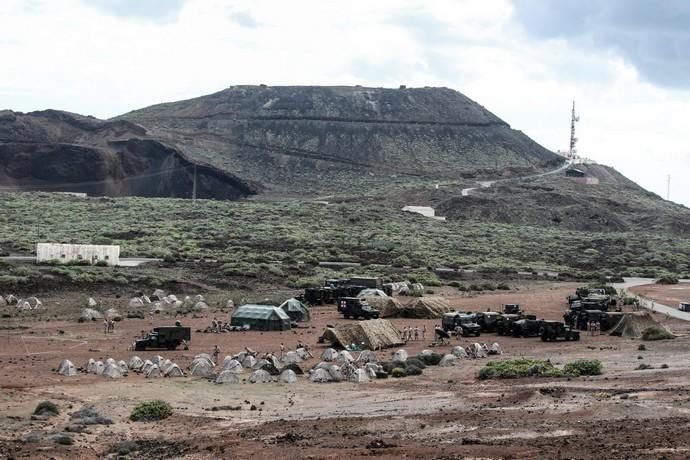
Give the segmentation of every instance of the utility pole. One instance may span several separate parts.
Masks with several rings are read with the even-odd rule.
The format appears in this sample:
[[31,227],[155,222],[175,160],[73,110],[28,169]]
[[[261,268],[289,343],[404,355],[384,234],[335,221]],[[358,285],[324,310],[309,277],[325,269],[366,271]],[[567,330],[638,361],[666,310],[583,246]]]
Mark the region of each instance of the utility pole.
[[670,201],[670,189],[671,177],[670,173],[667,177],[667,201]]
[[193,171],[193,180],[192,199],[194,201],[196,201],[197,189],[197,166],[198,165],[194,164]]
[[578,140],[575,136],[575,123],[579,121],[579,116],[576,115],[575,108],[575,101],[573,101],[571,116],[570,137],[569,159],[575,159],[577,151],[576,144]]

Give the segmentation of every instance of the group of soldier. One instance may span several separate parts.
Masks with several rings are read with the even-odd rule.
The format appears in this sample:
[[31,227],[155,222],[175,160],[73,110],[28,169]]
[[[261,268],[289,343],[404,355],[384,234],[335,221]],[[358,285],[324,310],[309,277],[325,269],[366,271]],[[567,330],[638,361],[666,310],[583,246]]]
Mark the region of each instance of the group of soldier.
[[402,338],[406,341],[412,341],[412,340],[416,341],[420,339],[420,332],[421,334],[421,339],[424,340],[426,333],[426,325],[423,325],[421,329],[417,326],[412,327],[412,326],[405,327],[402,332]]

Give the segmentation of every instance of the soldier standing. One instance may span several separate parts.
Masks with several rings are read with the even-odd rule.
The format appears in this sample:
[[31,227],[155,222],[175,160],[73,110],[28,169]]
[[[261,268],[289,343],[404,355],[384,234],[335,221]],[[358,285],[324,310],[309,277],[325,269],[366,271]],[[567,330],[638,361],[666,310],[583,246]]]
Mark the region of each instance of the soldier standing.
[[220,349],[218,345],[215,345],[213,352],[214,362],[217,363],[218,363],[218,358],[220,353]]
[[419,327],[417,326],[415,326],[414,331],[414,339],[416,342],[419,338]]
[[426,329],[426,325],[423,325],[422,330],[422,340],[426,339],[425,338]]

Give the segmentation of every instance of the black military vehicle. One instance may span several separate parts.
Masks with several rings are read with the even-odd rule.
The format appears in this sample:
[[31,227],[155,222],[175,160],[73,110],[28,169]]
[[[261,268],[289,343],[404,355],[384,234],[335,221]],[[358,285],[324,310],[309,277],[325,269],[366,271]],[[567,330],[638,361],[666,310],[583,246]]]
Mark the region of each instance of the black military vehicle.
[[481,312],[476,314],[476,322],[480,327],[482,332],[496,332],[499,323],[503,315],[498,312],[492,312]]
[[621,312],[607,312],[599,310],[584,310],[580,309],[567,311],[564,315],[564,320],[566,324],[576,329],[583,330],[587,330],[590,322],[594,322],[599,323],[599,327],[601,331],[606,331],[614,327],[620,320],[623,313]]
[[452,313],[447,313],[442,316],[442,328],[446,331],[452,331],[456,329],[456,327],[460,327],[462,336],[480,336],[481,331],[481,327],[477,324],[475,315],[466,313],[456,312]]
[[369,319],[375,319],[380,317],[380,311],[372,307],[364,300],[356,297],[343,297],[338,300],[337,309],[347,319],[353,318],[354,319],[360,318]]
[[577,341],[580,340],[580,332],[559,321],[553,321],[549,320],[541,322],[540,335],[542,341],[571,340]]
[[510,330],[509,335],[512,335],[514,337],[536,337],[540,335],[540,330],[542,321],[538,320],[534,316],[534,318],[524,318],[513,322],[510,326]]
[[520,319],[522,319],[522,315],[514,314],[502,314],[498,320],[496,327],[496,332],[500,335],[510,335],[511,333],[512,323]]
[[191,340],[191,328],[179,326],[164,326],[155,328],[144,337],[135,341],[135,351],[144,351],[147,349],[165,349],[174,350],[183,343],[186,345]]
[[516,304],[504,304],[503,307],[503,313],[506,314],[521,314],[522,310],[520,309],[520,305]]

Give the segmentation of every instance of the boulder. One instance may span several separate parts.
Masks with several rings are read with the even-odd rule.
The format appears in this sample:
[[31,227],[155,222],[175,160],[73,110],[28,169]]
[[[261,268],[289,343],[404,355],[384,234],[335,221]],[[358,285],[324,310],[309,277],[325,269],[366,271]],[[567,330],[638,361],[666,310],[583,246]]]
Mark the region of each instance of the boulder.
[[197,311],[202,311],[206,310],[210,308],[205,302],[201,301],[194,303],[194,310]]
[[159,301],[166,297],[166,292],[160,289],[155,289],[151,297],[152,300],[155,300],[154,299]]
[[197,295],[193,297],[193,299],[195,303],[200,302],[206,302],[206,300],[204,296],[200,294],[197,294]]

